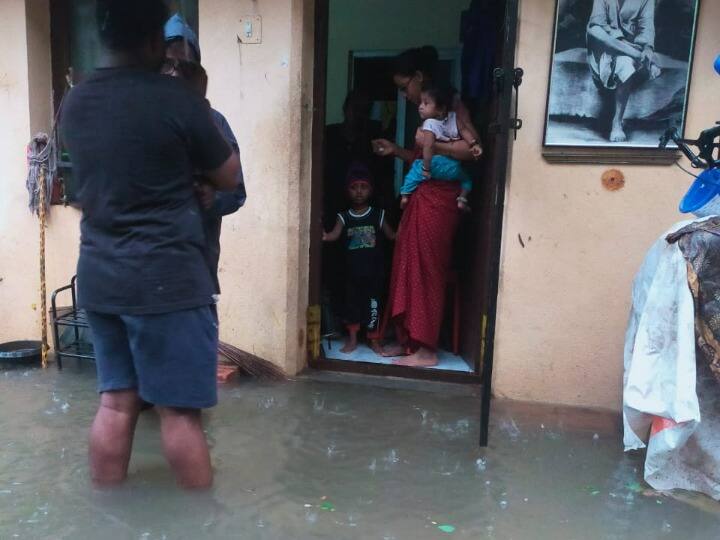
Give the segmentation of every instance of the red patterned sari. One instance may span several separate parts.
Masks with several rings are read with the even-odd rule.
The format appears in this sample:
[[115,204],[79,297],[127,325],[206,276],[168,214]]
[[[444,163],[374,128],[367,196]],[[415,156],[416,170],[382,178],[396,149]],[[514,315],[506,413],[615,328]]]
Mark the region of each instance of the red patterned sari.
[[388,307],[390,316],[395,323],[406,331],[409,343],[401,343],[415,349],[421,345],[434,351],[437,347],[444,310],[445,294],[452,253],[453,242],[460,217],[456,199],[460,192],[459,182],[437,181],[423,181],[411,197],[400,224],[394,254]]

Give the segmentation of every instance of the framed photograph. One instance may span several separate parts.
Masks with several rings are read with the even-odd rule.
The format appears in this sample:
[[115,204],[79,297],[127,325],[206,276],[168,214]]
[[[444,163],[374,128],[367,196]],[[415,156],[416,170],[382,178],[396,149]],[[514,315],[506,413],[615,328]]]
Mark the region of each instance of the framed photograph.
[[658,148],[660,137],[670,127],[677,127],[682,134],[684,129],[700,0],[557,0],[544,137],[544,156],[550,161],[606,163],[672,163],[678,154],[675,149],[662,150]]

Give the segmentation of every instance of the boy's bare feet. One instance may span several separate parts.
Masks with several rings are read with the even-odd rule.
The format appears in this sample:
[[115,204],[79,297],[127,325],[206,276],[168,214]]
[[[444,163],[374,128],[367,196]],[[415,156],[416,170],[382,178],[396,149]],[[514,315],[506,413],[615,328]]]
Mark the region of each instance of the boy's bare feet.
[[344,354],[349,354],[353,352],[357,349],[358,344],[357,339],[357,335],[353,336],[347,336],[344,346],[339,351]]
[[369,345],[372,351],[381,356],[383,355],[383,348],[380,342],[380,340],[376,339],[370,339],[369,341]]
[[360,328],[360,324],[348,324],[347,327],[348,335],[344,345],[340,352],[345,354],[349,354],[356,350],[358,345],[358,335]]

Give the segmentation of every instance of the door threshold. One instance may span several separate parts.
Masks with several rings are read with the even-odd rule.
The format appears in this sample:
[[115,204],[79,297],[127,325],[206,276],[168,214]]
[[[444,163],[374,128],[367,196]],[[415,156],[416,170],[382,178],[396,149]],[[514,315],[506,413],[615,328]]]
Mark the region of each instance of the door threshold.
[[399,390],[420,391],[448,395],[480,397],[482,387],[478,384],[473,384],[404,378],[393,376],[334,371],[327,369],[316,369],[309,367],[297,375],[297,379],[306,381],[345,384],[362,385],[386,389]]
[[324,358],[309,362],[311,369],[348,373],[362,374],[409,379],[479,385],[482,381],[481,375],[464,372],[435,369],[372,363],[359,361],[337,360]]

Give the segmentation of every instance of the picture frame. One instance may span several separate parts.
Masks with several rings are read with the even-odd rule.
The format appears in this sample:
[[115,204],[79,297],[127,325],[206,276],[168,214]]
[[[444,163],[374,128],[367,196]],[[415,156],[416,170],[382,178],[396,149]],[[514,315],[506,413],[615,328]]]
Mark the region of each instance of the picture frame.
[[671,143],[666,149],[659,149],[660,136],[671,126],[684,134],[699,12],[702,0],[558,0],[556,4],[543,140],[543,155],[547,161],[561,163],[624,164],[673,164],[678,158],[677,147]]

